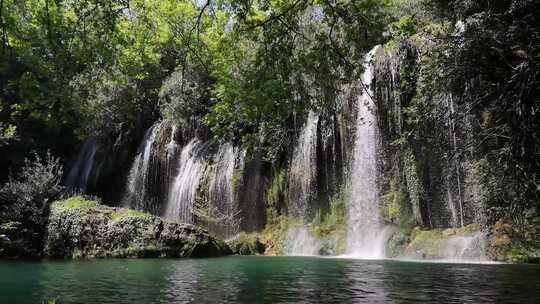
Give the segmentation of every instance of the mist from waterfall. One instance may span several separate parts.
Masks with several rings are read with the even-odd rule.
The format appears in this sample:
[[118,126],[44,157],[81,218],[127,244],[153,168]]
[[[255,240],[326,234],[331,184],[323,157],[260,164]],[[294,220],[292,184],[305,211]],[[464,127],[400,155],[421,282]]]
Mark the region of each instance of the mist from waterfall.
[[371,87],[374,76],[374,66],[372,62],[381,47],[377,46],[365,56],[364,63],[364,72],[362,76],[362,82],[363,90],[358,99],[358,113],[353,162],[350,175],[350,196],[348,204],[348,222],[346,255],[368,259],[384,258],[385,238],[384,228],[379,215],[377,183],[377,126],[375,106],[373,98],[373,91]]
[[90,139],[85,141],[78,155],[77,156],[76,160],[73,164],[65,181],[65,185],[72,190],[77,191],[86,192],[89,185],[89,180],[94,169],[95,156],[98,149],[98,145],[95,139]]
[[315,113],[310,111],[308,118],[304,126],[299,135],[297,143],[294,149],[289,172],[289,187],[288,198],[292,208],[292,215],[304,223],[309,222],[309,209],[310,203],[314,197],[316,191],[315,187],[316,183],[316,170],[317,166],[316,159],[317,129],[318,117]]
[[452,261],[486,261],[487,259],[484,254],[485,250],[485,233],[481,231],[477,231],[468,235],[460,236],[453,236],[448,239],[445,243],[443,247],[443,258]]
[[321,247],[321,242],[307,227],[301,226],[295,226],[287,229],[287,231],[283,243],[283,254],[289,256],[314,256],[318,255]]

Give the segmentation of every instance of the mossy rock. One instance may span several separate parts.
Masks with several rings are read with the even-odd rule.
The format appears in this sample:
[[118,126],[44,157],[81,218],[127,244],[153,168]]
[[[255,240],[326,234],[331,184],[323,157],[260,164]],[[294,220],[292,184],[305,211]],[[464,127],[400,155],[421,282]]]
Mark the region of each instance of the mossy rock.
[[399,230],[392,235],[387,245],[387,255],[390,257],[402,257],[418,259],[451,259],[455,258],[472,259],[485,259],[485,249],[483,233],[480,225],[474,224],[460,228],[436,229],[428,229],[416,227],[407,235],[405,230]]
[[234,254],[239,255],[259,255],[264,254],[266,250],[266,246],[261,240],[260,235],[256,234],[250,234],[242,233],[231,239],[227,240],[227,244]]
[[172,222],[146,213],[124,208],[115,208],[102,205],[96,202],[79,197],[75,197],[66,200],[53,203],[48,223],[44,252],[46,256],[54,258],[99,258],[116,257],[120,258],[131,257],[136,258],[159,257],[209,257],[226,255],[232,253],[224,242],[217,240],[202,228],[191,225]]
[[[488,238],[488,242],[486,251],[489,258],[496,261],[501,261],[515,263],[540,263],[540,250],[533,240],[528,239],[512,225],[503,221],[499,221],[490,228],[490,232]],[[533,228],[528,228],[532,230]]]
[[409,242],[409,238],[407,234],[399,230],[396,230],[389,239],[387,245],[386,251],[386,255],[391,258],[395,258],[400,256],[404,256],[406,248]]

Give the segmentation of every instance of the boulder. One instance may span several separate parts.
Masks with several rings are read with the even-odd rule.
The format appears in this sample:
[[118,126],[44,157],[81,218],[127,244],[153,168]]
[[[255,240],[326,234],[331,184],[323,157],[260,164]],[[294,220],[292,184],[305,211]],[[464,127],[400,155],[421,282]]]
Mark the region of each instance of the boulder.
[[228,240],[227,239],[227,244],[232,250],[233,254],[240,255],[261,255],[265,253],[266,247],[261,241],[261,238],[256,234],[248,234],[242,233],[238,235]]
[[86,258],[127,257],[213,257],[226,255],[232,253],[227,245],[223,242],[216,239],[203,229],[194,225],[172,222],[159,217],[129,209],[104,206],[78,197],[74,197],[67,200],[53,203],[51,209],[45,240],[44,255],[53,258]]

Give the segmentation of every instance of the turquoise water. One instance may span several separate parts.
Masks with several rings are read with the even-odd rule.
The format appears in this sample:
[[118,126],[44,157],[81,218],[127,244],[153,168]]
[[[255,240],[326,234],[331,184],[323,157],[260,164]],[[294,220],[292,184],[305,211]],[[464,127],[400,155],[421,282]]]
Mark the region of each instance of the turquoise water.
[[478,265],[375,261],[295,257],[226,257],[228,258],[173,260],[164,259],[21,262],[0,262],[0,303],[42,303],[46,299],[56,298],[58,303],[268,303],[504,303],[540,303],[540,267],[536,265]]

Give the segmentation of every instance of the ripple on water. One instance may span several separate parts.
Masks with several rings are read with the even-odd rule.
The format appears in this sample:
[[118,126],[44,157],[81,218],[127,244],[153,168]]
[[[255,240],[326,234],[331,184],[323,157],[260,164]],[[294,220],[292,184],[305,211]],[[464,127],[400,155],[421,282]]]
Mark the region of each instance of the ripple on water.
[[211,259],[176,260],[103,260],[80,262],[0,262],[0,303],[41,303],[44,299],[57,298],[59,303],[250,303],[484,303],[537,303],[540,298],[540,267],[536,265],[499,265],[432,263],[416,263],[388,260],[372,261],[366,260],[294,257],[230,257]]

